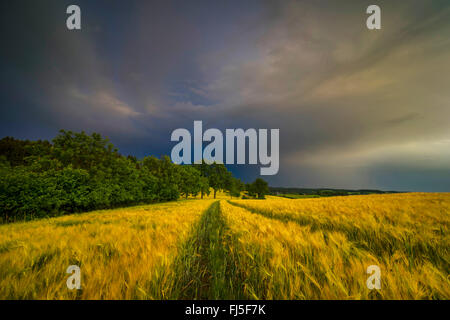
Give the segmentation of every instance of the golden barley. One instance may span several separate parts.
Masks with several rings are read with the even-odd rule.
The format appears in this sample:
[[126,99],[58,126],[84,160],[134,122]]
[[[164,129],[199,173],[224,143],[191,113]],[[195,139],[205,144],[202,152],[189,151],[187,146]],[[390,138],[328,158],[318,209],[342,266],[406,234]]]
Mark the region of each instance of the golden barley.
[[[194,224],[212,202],[208,200],[202,201],[188,201],[177,202],[113,210],[107,210],[23,223],[18,223],[0,226],[0,299],[118,299],[163,298],[165,289],[169,286],[171,262],[177,254],[178,244],[187,238]],[[78,265],[81,269],[81,290],[67,290],[66,281],[69,275],[65,273],[68,265]]]

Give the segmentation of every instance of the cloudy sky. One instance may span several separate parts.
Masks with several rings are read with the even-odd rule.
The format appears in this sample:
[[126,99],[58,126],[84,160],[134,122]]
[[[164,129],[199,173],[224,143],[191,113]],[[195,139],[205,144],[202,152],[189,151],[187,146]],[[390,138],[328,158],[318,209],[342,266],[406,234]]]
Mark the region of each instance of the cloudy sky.
[[[277,175],[266,178],[272,186],[356,188],[377,188],[387,190],[450,191],[450,1],[440,1],[261,1],[117,1],[79,0],[31,1],[5,0],[1,2],[0,99],[0,137],[9,136],[24,139],[52,139],[61,128],[78,131],[98,132],[108,137],[122,153],[139,156],[169,154],[175,143],[170,142],[170,133],[178,127],[192,130],[193,120],[202,120],[204,128],[280,128],[280,169]],[[82,14],[82,31],[69,31],[66,27],[66,9],[69,4],[79,4]],[[366,7],[377,3],[382,9],[382,30],[366,29]],[[235,174],[246,181],[253,180],[259,173],[259,165],[230,167]]]

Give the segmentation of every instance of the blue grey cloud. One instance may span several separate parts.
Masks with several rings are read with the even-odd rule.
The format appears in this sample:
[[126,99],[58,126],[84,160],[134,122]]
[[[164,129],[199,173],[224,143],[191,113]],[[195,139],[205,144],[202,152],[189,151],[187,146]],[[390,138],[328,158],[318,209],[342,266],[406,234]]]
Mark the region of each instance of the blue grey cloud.
[[[194,120],[203,120],[205,127],[230,128],[280,128],[280,170],[278,175],[267,178],[272,185],[322,187],[373,188],[432,191],[450,191],[449,167],[450,159],[450,94],[447,86],[450,81],[450,6],[447,1],[377,1],[382,9],[382,30],[372,32],[365,27],[365,9],[370,3],[363,1],[225,1],[77,1],[82,10],[82,31],[68,31],[65,27],[65,9],[71,1],[20,1],[1,2],[1,89],[0,134],[32,139],[53,137],[60,128],[100,132],[110,138],[123,153],[141,156],[148,154],[171,154],[170,132],[181,127],[191,129]],[[255,166],[233,166],[231,170],[246,180],[254,179],[260,170]]]

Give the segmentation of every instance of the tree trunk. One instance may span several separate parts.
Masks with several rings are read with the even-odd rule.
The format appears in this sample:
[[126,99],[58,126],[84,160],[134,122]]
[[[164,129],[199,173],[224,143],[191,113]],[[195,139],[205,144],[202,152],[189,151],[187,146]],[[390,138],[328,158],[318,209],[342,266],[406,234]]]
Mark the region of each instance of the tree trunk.
[[216,194],[217,190],[215,188],[214,190],[214,199],[216,199]]

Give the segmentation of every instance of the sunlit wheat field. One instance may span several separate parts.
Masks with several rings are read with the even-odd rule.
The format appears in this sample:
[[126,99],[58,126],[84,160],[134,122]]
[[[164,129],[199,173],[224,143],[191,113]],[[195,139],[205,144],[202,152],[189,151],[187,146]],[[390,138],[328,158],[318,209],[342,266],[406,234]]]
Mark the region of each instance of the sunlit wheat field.
[[[450,238],[448,232],[450,221],[450,193],[406,193],[398,194],[299,199],[269,197],[265,200],[241,200],[220,194],[218,198],[193,199],[119,209],[98,211],[0,226],[0,299],[450,299]],[[81,271],[81,289],[68,289],[66,268],[71,265],[78,265]],[[367,268],[372,265],[380,267],[381,289],[369,289]]]

